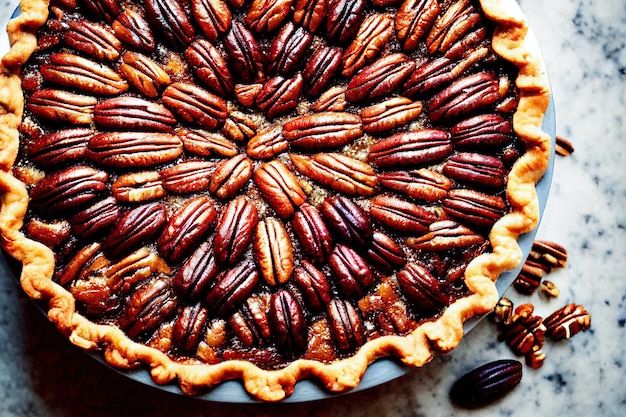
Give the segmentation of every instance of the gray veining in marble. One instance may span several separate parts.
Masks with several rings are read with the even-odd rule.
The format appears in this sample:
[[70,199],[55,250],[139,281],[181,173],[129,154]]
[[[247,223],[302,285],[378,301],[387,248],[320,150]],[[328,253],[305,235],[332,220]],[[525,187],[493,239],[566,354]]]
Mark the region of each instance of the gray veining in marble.
[[[9,416],[236,416],[391,416],[398,417],[470,415],[491,416],[626,416],[625,344],[626,302],[626,135],[626,3],[622,0],[519,0],[542,48],[551,78],[557,113],[557,132],[573,141],[575,152],[569,157],[556,159],[553,187],[537,238],[559,242],[569,250],[568,267],[549,276],[563,291],[556,300],[548,300],[538,295],[526,297],[509,290],[507,294],[515,303],[533,302],[542,316],[570,302],[582,304],[592,313],[592,328],[568,341],[546,344],[547,361],[540,370],[525,367],[522,383],[509,395],[494,405],[475,411],[465,411],[454,408],[447,399],[447,392],[457,376],[487,361],[514,357],[507,347],[496,341],[496,328],[486,320],[479,324],[453,352],[387,385],[356,394],[336,397],[321,404],[239,406],[211,404],[162,392],[136,383],[106,368],[66,342],[21,292],[11,277],[0,277],[0,417]],[[0,21],[3,28],[15,2],[4,2],[0,6]]]

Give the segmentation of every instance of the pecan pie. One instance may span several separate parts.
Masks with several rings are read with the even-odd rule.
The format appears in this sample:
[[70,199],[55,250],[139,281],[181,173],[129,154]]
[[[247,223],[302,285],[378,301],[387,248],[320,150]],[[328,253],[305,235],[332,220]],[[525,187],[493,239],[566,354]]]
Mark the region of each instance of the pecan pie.
[[178,381],[183,392],[194,395],[224,380],[241,379],[248,393],[268,402],[283,399],[300,379],[313,378],[334,393],[355,387],[371,361],[393,355],[409,366],[422,366],[437,352],[449,351],[461,341],[464,320],[491,311],[498,300],[495,282],[500,274],[522,262],[516,238],[538,225],[538,208],[535,187],[547,167],[551,140],[539,128],[550,97],[541,60],[527,43],[527,25],[513,0],[121,0],[22,0],[22,13],[8,24],[12,47],[2,60],[1,166],[2,206],[0,221],[3,249],[22,263],[21,283],[28,296],[49,302],[48,317],[76,344],[87,349],[101,349],[108,363],[121,368],[148,366],[155,383]]

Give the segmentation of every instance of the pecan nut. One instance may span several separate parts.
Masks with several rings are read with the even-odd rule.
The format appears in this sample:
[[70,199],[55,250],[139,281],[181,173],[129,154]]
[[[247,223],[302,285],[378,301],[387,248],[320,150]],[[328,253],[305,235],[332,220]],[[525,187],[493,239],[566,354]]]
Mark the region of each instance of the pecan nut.
[[259,281],[259,274],[255,267],[254,263],[250,261],[245,261],[221,273],[215,278],[215,282],[205,297],[206,304],[210,312],[218,316],[224,316],[229,314],[236,310],[251,294]]
[[160,171],[159,173],[164,189],[170,193],[181,194],[186,194],[198,192],[208,189],[210,183],[210,179],[215,169],[214,162],[189,160],[175,165]]
[[500,99],[498,88],[498,82],[493,73],[487,72],[482,72],[458,79],[445,89],[433,96],[428,105],[430,119],[434,122],[457,118],[468,113],[480,110],[488,107],[492,105]]
[[110,98],[99,102],[94,106],[94,121],[98,127],[102,127],[114,130],[134,130],[164,132],[171,132],[177,122],[173,114],[163,105],[136,97],[128,96]]
[[244,347],[261,346],[268,344],[272,334],[268,312],[267,300],[266,297],[260,297],[252,296],[245,301],[240,309],[232,315],[228,322],[236,336],[240,340]]
[[373,100],[388,95],[397,89],[412,72],[417,64],[407,56],[400,53],[394,53],[386,56],[365,67],[352,77],[347,86],[346,93],[346,99],[352,103],[358,103],[366,100]]
[[378,230],[375,230],[372,235],[371,241],[368,246],[365,256],[370,263],[384,272],[390,272],[404,265],[406,261],[406,257],[401,247],[388,235]]
[[336,279],[336,282],[343,295],[349,298],[361,298],[374,283],[374,276],[368,265],[362,257],[352,249],[342,244],[337,244],[331,253],[328,260],[328,264],[333,275]]
[[151,23],[154,30],[162,35],[168,43],[177,48],[182,49],[188,46],[194,39],[196,34],[194,27],[181,3],[177,0],[146,0],[145,8],[148,21]]
[[253,0],[247,13],[245,23],[249,27],[257,33],[264,32],[270,32],[279,27],[290,12],[294,0],[280,0],[276,1],[268,0]]
[[458,0],[451,5],[444,13],[438,16],[426,39],[426,45],[431,55],[438,53],[445,53],[469,31],[477,24],[481,21],[481,17],[472,4],[466,0]]
[[69,47],[93,57],[98,60],[103,60],[112,61],[118,58],[122,48],[122,44],[115,35],[105,26],[94,23],[84,19],[72,20],[67,21],[67,29],[63,34],[63,40]]
[[313,33],[317,32],[325,18],[327,13],[327,0],[295,0],[293,19],[295,23],[306,29],[310,32]]
[[230,112],[229,116],[221,130],[222,133],[228,138],[234,141],[239,142],[255,137],[257,126],[256,122],[250,117],[240,112]]
[[248,141],[246,148],[246,154],[251,157],[257,159],[270,159],[283,152],[287,151],[289,144],[282,134],[282,127],[278,124],[264,131],[259,132]]
[[216,228],[216,233],[213,241],[213,245],[216,258],[220,265],[235,265],[247,249],[252,240],[253,234],[258,222],[258,215],[256,207],[243,196],[241,196],[231,201],[223,211]]
[[581,331],[585,331],[590,327],[591,321],[591,316],[582,305],[577,305],[572,303],[567,305],[551,314],[543,320],[546,330],[545,336],[555,340],[567,339],[575,335]]
[[355,35],[359,28],[364,17],[365,0],[350,0],[346,1],[340,0],[328,0],[325,33],[326,38],[338,44],[344,45],[349,43]]
[[242,83],[247,83],[264,80],[264,55],[260,46],[251,32],[247,29],[243,23],[234,21],[228,34],[225,39],[225,46],[234,69]]
[[256,106],[265,114],[268,119],[273,119],[278,116],[288,113],[297,107],[299,98],[301,97],[303,88],[303,79],[301,74],[297,73],[293,78],[285,78],[279,75],[268,80],[263,86],[256,96],[255,101]]
[[432,26],[441,12],[441,7],[436,0],[406,0],[402,5],[398,11],[395,18],[395,26],[397,33],[397,37],[405,51],[412,51],[417,48],[419,41],[423,39],[430,30]]
[[274,286],[285,283],[291,278],[294,268],[294,262],[293,247],[284,225],[279,219],[269,217],[258,223],[256,230],[256,237],[254,243],[254,256],[258,264],[262,276],[269,285]]
[[211,241],[200,244],[190,257],[184,263],[172,280],[173,288],[176,294],[185,299],[196,299],[203,296],[207,292],[215,278],[219,274],[220,269],[216,261]]
[[292,355],[304,352],[307,346],[307,323],[303,311],[295,297],[288,290],[280,290],[272,295],[270,301],[269,317],[272,324],[273,334],[276,344],[281,351]]
[[181,140],[175,135],[167,133],[131,132],[107,132],[94,135],[89,141],[87,154],[90,159],[99,164],[106,166],[128,168],[132,167],[143,168],[174,160],[181,154],[183,149]]
[[475,153],[457,153],[446,160],[443,169],[443,173],[450,178],[454,180],[481,188],[498,189],[502,189],[505,183],[507,172],[501,159],[493,156]]
[[232,15],[230,9],[225,1],[221,0],[192,0],[191,5],[194,19],[199,26],[206,37],[209,41],[214,43],[223,35],[227,33],[231,26],[232,22]]
[[136,52],[128,51],[122,56],[123,61],[120,65],[119,70],[130,84],[148,98],[157,98],[165,87],[170,84],[171,79],[168,73],[154,61],[146,56]]
[[330,229],[339,240],[351,246],[362,248],[366,247],[373,232],[371,223],[365,211],[353,201],[343,196],[330,196],[325,199],[319,207],[320,212],[325,220]]
[[362,320],[352,304],[349,301],[337,298],[333,298],[328,305],[327,310],[331,333],[338,347],[342,351],[352,351],[358,348],[364,344],[366,340],[365,328]]
[[82,128],[75,128],[57,131],[49,133],[33,141],[28,148],[29,158],[37,164],[48,166],[54,165],[58,165],[83,159],[87,153],[87,144],[93,133],[92,129]]
[[234,82],[229,70],[226,62],[220,53],[218,49],[205,39],[198,39],[192,43],[184,52],[185,59],[192,67],[194,72],[199,80],[211,91],[221,97],[225,97],[228,94],[234,91]]
[[200,129],[181,129],[178,133],[182,141],[185,151],[201,156],[207,157],[217,155],[229,158],[236,156],[239,151],[237,145],[219,133],[215,133]]
[[418,101],[413,101],[407,98],[401,97],[395,97],[372,106],[363,108],[360,113],[363,125],[363,131],[369,134],[374,134],[391,130],[409,123],[417,119],[422,110],[422,103]]
[[506,204],[502,197],[489,195],[474,190],[464,189],[454,189],[449,192],[447,197],[443,201],[443,208],[446,213],[453,217],[470,224],[485,227],[490,227],[505,214]]
[[268,56],[268,63],[267,70],[270,75],[278,75],[289,76],[293,75],[299,66],[313,41],[313,36],[301,27],[296,28],[290,21],[279,32],[271,45]]
[[345,87],[335,86],[321,94],[317,101],[311,105],[310,110],[317,112],[328,112],[332,111],[341,112],[346,109],[348,104],[345,98]]
[[162,96],[162,102],[166,106],[175,114],[183,120],[209,130],[213,130],[223,126],[228,115],[228,109],[225,101],[219,97],[193,84],[178,82],[170,85],[166,88]]
[[391,38],[393,34],[393,20],[389,15],[378,13],[374,13],[365,18],[358,31],[355,38],[345,50],[343,57],[343,64],[342,75],[349,77],[355,74],[359,69],[377,59],[380,54]]
[[342,147],[352,142],[363,134],[361,119],[358,115],[345,112],[322,112],[294,118],[284,124],[282,134],[285,139],[289,142],[291,146],[308,151],[317,151],[327,149]]
[[85,125],[93,122],[94,105],[98,102],[95,97],[72,93],[68,91],[49,89],[35,91],[30,97],[25,104],[25,109],[37,116],[49,120],[59,122],[67,122],[76,125]]
[[332,249],[332,237],[318,209],[308,203],[303,203],[295,214],[292,223],[293,230],[297,237],[305,256],[314,262],[321,263],[326,260]]
[[218,165],[211,178],[209,185],[209,191],[218,197],[224,199],[232,197],[244,186],[252,175],[253,165],[252,161],[247,158],[245,154],[240,155],[224,161]]
[[254,181],[265,200],[280,218],[288,218],[292,217],[296,209],[306,201],[306,196],[294,174],[279,160],[273,160],[273,161],[261,163],[254,172]]
[[116,19],[111,25],[116,37],[123,42],[130,46],[148,53],[154,51],[156,45],[153,33],[148,23],[141,14],[129,8],[125,8],[123,12],[118,15]]
[[180,352],[191,352],[195,351],[202,340],[202,337],[209,318],[208,310],[203,307],[201,303],[197,303],[193,305],[188,305],[183,308],[173,325],[172,334],[172,343],[176,350]]
[[130,173],[121,175],[115,180],[111,186],[111,192],[116,199],[121,202],[140,202],[154,200],[163,197],[166,193],[158,173],[154,171],[146,171],[148,172]]
[[456,381],[453,385],[450,391],[450,398],[459,406],[470,408],[474,408],[489,404],[504,396],[520,383],[522,376],[522,365],[519,361],[511,360],[497,360],[481,366],[469,372]]
[[434,201],[441,200],[446,197],[448,190],[452,187],[452,182],[444,175],[436,171],[423,168],[422,169],[407,171],[398,171],[386,172],[379,174],[379,178],[382,185],[392,190],[403,193],[414,199],[429,201]]
[[114,197],[108,197],[95,203],[89,207],[80,211],[75,215],[70,218],[72,230],[78,237],[85,238],[99,233],[107,229],[113,225],[121,214],[121,210]]
[[407,245],[416,249],[422,249],[432,251],[443,251],[458,248],[465,248],[478,245],[482,245],[485,241],[485,238],[468,228],[452,220],[442,220],[431,223],[428,232],[422,236],[418,237],[406,238]]
[[325,275],[310,262],[303,260],[298,267],[295,268],[294,277],[294,281],[301,291],[307,306],[317,311],[323,310],[331,299],[331,287],[329,282]]
[[337,75],[341,68],[342,56],[342,48],[325,45],[315,49],[308,61],[303,71],[303,78],[307,87],[307,94],[313,97],[318,96],[330,83],[335,75]]
[[451,138],[455,146],[463,148],[479,148],[501,146],[511,142],[513,133],[512,122],[497,114],[486,114],[472,117],[455,124],[451,129]]
[[413,165],[422,165],[441,161],[453,152],[453,148],[449,133],[441,130],[431,129],[420,130],[400,133],[393,135],[374,144],[370,148],[369,161],[380,167],[387,167]]
[[437,220],[437,216],[432,212],[421,206],[395,197],[383,195],[380,195],[372,200],[369,212],[371,216],[385,226],[399,233],[414,234],[423,234],[427,232],[430,225]]
[[404,268],[396,274],[400,289],[407,299],[413,303],[414,307],[420,310],[433,311],[437,311],[444,307],[448,306],[452,301],[452,297],[446,294],[445,288],[445,284],[436,278],[423,266],[414,262],[406,263]]

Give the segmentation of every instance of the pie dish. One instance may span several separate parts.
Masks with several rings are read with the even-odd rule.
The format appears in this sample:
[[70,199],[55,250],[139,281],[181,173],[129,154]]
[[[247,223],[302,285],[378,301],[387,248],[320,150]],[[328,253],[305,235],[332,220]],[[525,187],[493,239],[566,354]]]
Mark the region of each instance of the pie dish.
[[498,300],[497,278],[523,261],[517,238],[535,228],[540,216],[535,186],[549,167],[550,137],[540,127],[549,102],[548,78],[536,52],[528,43],[526,23],[514,1],[262,1],[149,1],[61,0],[52,4],[23,0],[20,14],[8,26],[12,49],[2,58],[2,94],[0,176],[3,192],[0,228],[3,249],[22,263],[21,284],[28,296],[49,302],[48,318],[79,347],[101,351],[108,364],[121,369],[147,367],[156,384],[177,381],[184,394],[197,394],[223,381],[241,379],[247,392],[263,401],[278,401],[291,394],[299,379],[314,379],[332,393],[356,387],[368,366],[378,358],[392,356],[411,366],[424,366],[436,352],[448,352],[461,342],[464,322],[492,310]]

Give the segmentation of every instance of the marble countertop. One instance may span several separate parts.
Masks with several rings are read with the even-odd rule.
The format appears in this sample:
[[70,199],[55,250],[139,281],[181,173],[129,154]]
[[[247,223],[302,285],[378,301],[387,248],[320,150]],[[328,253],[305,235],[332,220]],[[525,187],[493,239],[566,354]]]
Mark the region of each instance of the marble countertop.
[[[525,367],[521,384],[505,398],[488,407],[473,411],[464,411],[453,407],[448,400],[448,390],[457,377],[483,363],[502,358],[515,358],[507,346],[497,341],[497,329],[488,321],[481,322],[453,352],[384,386],[353,394],[335,397],[322,403],[236,406],[210,403],[163,392],[132,381],[103,366],[68,343],[23,294],[11,277],[0,277],[0,416],[84,416],[271,416],[440,416],[464,415],[499,416],[623,416],[626,411],[626,352],[626,279],[626,130],[626,3],[622,0],[519,0],[542,48],[552,83],[557,116],[557,133],[573,142],[576,151],[569,157],[556,157],[551,194],[537,237],[557,242],[566,247],[569,255],[568,266],[549,275],[562,291],[558,298],[549,300],[539,295],[523,296],[510,289],[506,295],[516,303],[533,302],[541,315],[546,315],[570,302],[584,305],[593,317],[591,329],[567,341],[545,344],[547,358],[543,367],[537,370]],[[3,28],[16,3],[4,0],[0,5],[0,23]]]

